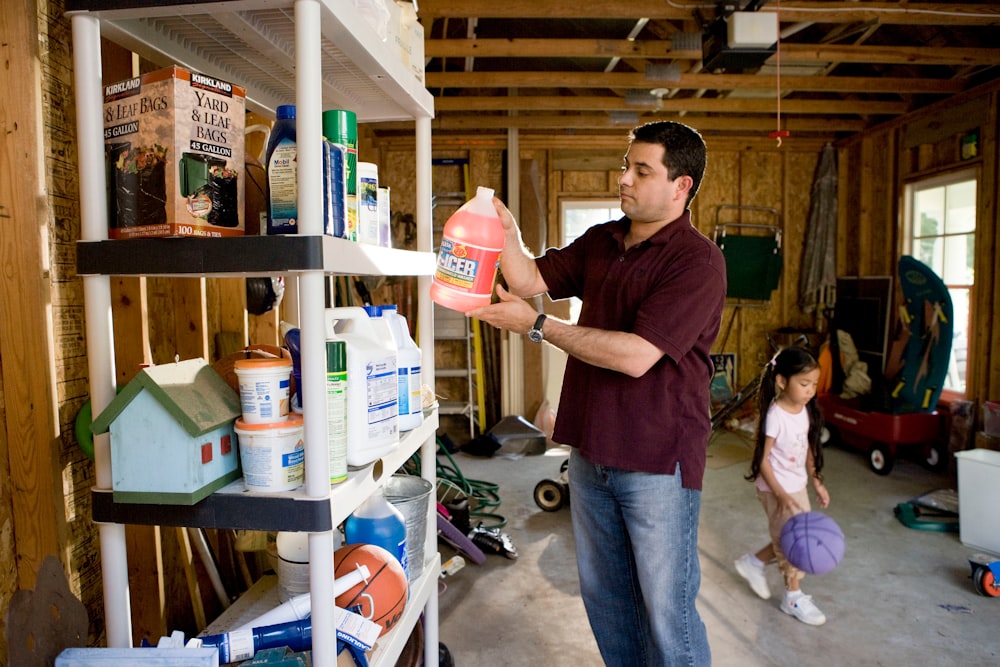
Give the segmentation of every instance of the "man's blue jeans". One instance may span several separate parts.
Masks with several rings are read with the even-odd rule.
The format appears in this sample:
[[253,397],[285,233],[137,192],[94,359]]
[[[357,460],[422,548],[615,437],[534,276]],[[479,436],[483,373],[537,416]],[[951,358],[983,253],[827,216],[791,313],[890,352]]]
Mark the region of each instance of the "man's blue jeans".
[[570,458],[569,473],[571,508],[582,597],[605,664],[626,667],[708,666],[712,662],[705,627],[694,604],[700,584],[700,568],[697,550],[697,534],[701,496],[699,491],[682,488],[679,465],[674,475],[634,472],[590,464],[575,449]]

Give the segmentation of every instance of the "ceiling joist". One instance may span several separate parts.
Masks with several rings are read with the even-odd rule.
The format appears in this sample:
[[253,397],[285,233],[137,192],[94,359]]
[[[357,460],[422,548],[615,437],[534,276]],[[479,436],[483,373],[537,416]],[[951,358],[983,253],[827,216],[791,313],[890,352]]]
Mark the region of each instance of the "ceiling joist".
[[[624,59],[635,58],[687,60],[701,61],[703,54],[701,50],[674,50],[669,40],[535,39],[512,38],[508,39],[429,39],[425,41],[425,57],[458,58],[472,57],[485,58],[605,58],[616,57]],[[1000,48],[918,47],[847,45],[817,45],[782,43],[780,47],[781,57],[787,61],[802,62],[838,62],[931,65],[944,65],[991,66],[1000,63]]]
[[[482,88],[608,88],[631,89],[664,87],[668,88],[721,90],[740,89],[775,90],[779,84],[777,76],[734,74],[684,74],[677,80],[665,81],[648,78],[645,73],[544,72],[521,71],[517,72],[427,72],[426,85],[430,90],[453,88],[471,89]],[[937,79],[874,77],[869,78],[809,76],[782,76],[780,82],[782,91],[842,92],[954,94],[964,89],[962,81]]]
[[[636,106],[621,97],[593,96],[454,96],[437,98],[435,105],[438,112],[463,111],[588,111],[611,110],[637,110]],[[909,111],[909,106],[904,102],[892,101],[836,100],[804,100],[791,99],[782,101],[783,113],[826,116],[841,115],[898,115]],[[776,102],[772,99],[736,99],[708,98],[660,99],[650,95],[648,107],[668,112],[735,113],[755,113],[774,114]]]
[[[419,12],[422,19],[479,17],[485,18],[532,19],[630,19],[639,16],[652,19],[691,20],[697,8],[703,9],[713,4],[702,0],[669,2],[662,0],[633,0],[626,2],[581,3],[577,0],[506,0],[500,3],[493,0],[420,0]],[[1000,25],[1000,6],[996,3],[892,2],[820,1],[806,1],[784,0],[780,6],[781,20],[790,22],[815,21],[819,15],[824,22],[848,23],[874,21],[886,24],[911,25]],[[775,6],[768,4],[759,11],[775,11]]]

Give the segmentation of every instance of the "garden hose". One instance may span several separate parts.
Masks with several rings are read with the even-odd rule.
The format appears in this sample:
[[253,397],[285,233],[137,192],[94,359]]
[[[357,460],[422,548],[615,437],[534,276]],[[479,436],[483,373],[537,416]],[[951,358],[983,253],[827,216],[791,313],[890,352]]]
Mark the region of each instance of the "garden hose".
[[[470,513],[470,520],[474,525],[480,523],[487,528],[504,528],[507,522],[505,517],[492,511],[500,505],[499,485],[481,480],[467,478],[461,471],[454,459],[438,439],[438,453],[447,456],[447,462],[438,459],[436,473],[438,484],[439,502],[446,502],[439,497],[444,494],[446,498],[453,498],[461,494],[469,499]],[[420,466],[420,453],[416,452],[404,465],[404,469],[411,474],[419,474]]]

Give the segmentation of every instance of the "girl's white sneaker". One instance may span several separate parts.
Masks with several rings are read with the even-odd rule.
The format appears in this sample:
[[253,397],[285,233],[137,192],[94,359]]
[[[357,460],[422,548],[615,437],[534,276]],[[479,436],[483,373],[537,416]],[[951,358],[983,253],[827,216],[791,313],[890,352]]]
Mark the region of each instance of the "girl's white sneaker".
[[764,572],[764,567],[755,565],[751,560],[751,554],[745,554],[735,561],[735,568],[740,575],[747,581],[754,592],[761,598],[766,600],[770,598],[771,594],[769,588]]
[[816,626],[823,625],[826,621],[826,616],[813,604],[811,596],[804,594],[794,598],[789,598],[786,594],[780,606],[781,610],[785,613],[793,616],[805,624]]

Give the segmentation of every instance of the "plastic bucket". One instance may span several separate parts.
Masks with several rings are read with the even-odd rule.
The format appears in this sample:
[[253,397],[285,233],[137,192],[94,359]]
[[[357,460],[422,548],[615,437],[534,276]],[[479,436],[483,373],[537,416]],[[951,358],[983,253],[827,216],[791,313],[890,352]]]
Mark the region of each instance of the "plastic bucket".
[[427,521],[429,510],[429,500],[434,487],[431,483],[420,477],[409,475],[393,475],[386,483],[383,490],[384,497],[403,514],[406,530],[406,547],[408,566],[408,579],[413,582],[422,575],[424,564],[424,550],[427,537]]
[[287,420],[289,413],[289,396],[292,362],[286,359],[250,358],[234,361],[234,370],[238,379],[243,421],[248,424],[270,424]]
[[236,420],[234,428],[238,438],[240,457],[245,487],[248,491],[267,492],[282,492],[294,490],[304,483],[304,460],[303,421],[300,415],[292,415],[286,421],[268,424],[250,424],[241,419]]

